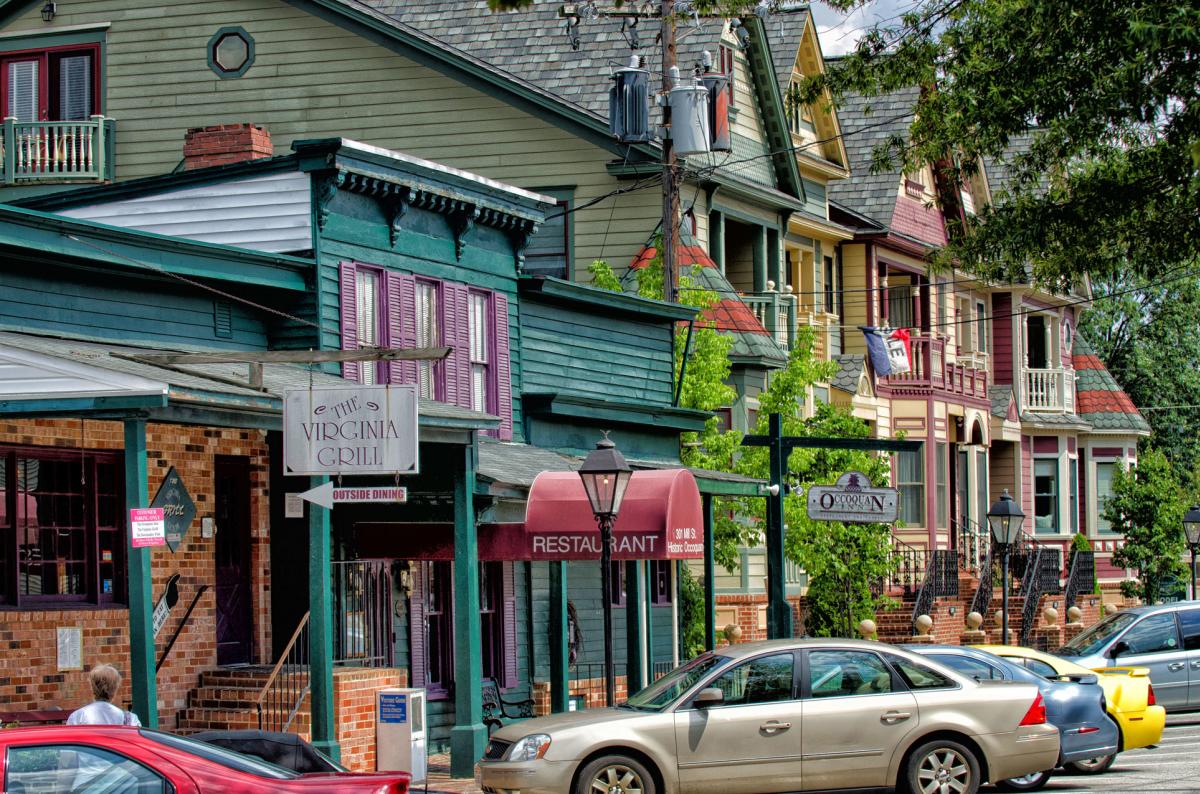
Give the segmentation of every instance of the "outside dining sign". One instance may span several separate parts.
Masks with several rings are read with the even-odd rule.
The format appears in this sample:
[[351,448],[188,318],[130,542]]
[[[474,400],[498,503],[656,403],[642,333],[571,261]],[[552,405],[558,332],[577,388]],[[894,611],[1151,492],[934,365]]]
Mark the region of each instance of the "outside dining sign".
[[289,475],[330,475],[416,474],[419,469],[418,440],[418,399],[416,385],[391,385],[316,389],[290,390],[285,393],[283,419],[285,473]]
[[811,520],[838,521],[850,523],[893,523],[898,517],[898,490],[891,488],[869,488],[870,480],[864,473],[851,471],[842,475],[834,486],[815,486],[808,489],[807,514]]

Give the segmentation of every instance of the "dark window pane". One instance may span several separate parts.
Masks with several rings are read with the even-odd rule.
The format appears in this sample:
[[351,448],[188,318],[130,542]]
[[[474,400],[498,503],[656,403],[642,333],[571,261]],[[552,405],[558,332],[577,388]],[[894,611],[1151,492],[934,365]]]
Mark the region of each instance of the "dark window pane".
[[784,701],[793,699],[793,683],[794,659],[792,653],[783,653],[755,659],[737,666],[712,681],[708,686],[721,689],[724,694],[724,705],[744,705]]
[[928,667],[908,660],[901,657],[889,655],[888,658],[908,687],[912,690],[946,688],[955,686],[954,682]]
[[953,669],[979,680],[1001,679],[1003,677],[997,669],[981,661],[968,657],[956,654],[934,654],[929,657]]
[[1200,609],[1190,609],[1178,613],[1180,623],[1182,628],[1184,641],[1184,646],[1186,650],[1200,650]]
[[891,673],[880,657],[871,652],[833,650],[829,651],[812,651],[809,655],[809,678],[812,697],[835,697],[878,694],[892,691]]
[[1169,612],[1150,616],[1142,620],[1129,629],[1119,640],[1128,646],[1128,654],[1154,653],[1178,651],[1181,647],[1178,636],[1174,614]]
[[171,790],[169,784],[156,773],[129,758],[101,748],[78,745],[53,746],[49,745],[12,746],[7,750],[6,763],[5,787],[7,791],[29,791],[122,792],[126,794],[157,794]]

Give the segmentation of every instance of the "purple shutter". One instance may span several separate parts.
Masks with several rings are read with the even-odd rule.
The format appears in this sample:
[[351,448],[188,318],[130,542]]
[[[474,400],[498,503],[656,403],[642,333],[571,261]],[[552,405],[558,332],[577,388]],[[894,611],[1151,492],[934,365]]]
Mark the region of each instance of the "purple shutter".
[[425,687],[427,683],[427,635],[425,610],[428,582],[424,563],[419,561],[410,562],[412,577],[412,591],[409,599],[410,677],[409,687]]
[[517,638],[517,609],[515,591],[515,562],[502,562],[503,653],[503,687],[507,689],[518,685]]
[[452,348],[449,356],[443,360],[444,390],[444,402],[453,405],[470,408],[471,399],[470,388],[470,361],[468,303],[468,288],[462,284],[443,282],[441,291],[442,313],[442,329],[444,344]]
[[[416,284],[414,276],[389,273],[387,281],[388,303],[388,342],[391,347],[408,348],[416,347]],[[417,362],[413,361],[399,361],[390,363],[389,372],[389,382],[393,384],[417,384],[419,379]]]
[[497,391],[497,412],[501,419],[498,436],[501,440],[511,441],[513,437],[513,421],[508,302],[506,296],[496,293],[494,297],[495,329],[494,343]]
[[[340,266],[340,287],[341,345],[343,350],[353,350],[358,349],[357,337],[356,288],[356,264],[352,262],[342,262]],[[360,364],[356,362],[342,362],[343,376],[346,380],[360,381]]]

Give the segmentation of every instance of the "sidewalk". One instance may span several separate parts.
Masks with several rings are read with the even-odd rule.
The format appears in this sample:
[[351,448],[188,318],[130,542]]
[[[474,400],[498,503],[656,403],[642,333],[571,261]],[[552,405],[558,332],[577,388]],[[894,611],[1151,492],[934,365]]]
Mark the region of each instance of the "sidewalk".
[[[473,779],[451,779],[450,774],[450,759],[448,754],[430,754],[428,758],[429,779],[427,784],[429,794],[482,794],[481,789],[476,786]],[[424,793],[426,789],[426,784],[413,786],[412,791]]]

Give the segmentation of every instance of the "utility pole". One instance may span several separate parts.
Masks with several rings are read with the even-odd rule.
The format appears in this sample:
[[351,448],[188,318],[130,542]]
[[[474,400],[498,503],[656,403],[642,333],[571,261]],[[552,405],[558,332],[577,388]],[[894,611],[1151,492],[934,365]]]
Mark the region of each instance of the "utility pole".
[[[679,232],[679,201],[677,177],[677,161],[672,137],[669,133],[664,137],[662,150],[663,166],[662,256],[664,280],[664,301],[674,302],[676,298],[676,237]],[[676,22],[674,12],[674,0],[662,0],[660,15],[663,58],[663,96],[669,98],[671,90],[675,87],[672,77],[673,67],[677,67],[676,34]],[[664,104],[664,125],[669,128],[671,121],[670,104]]]

